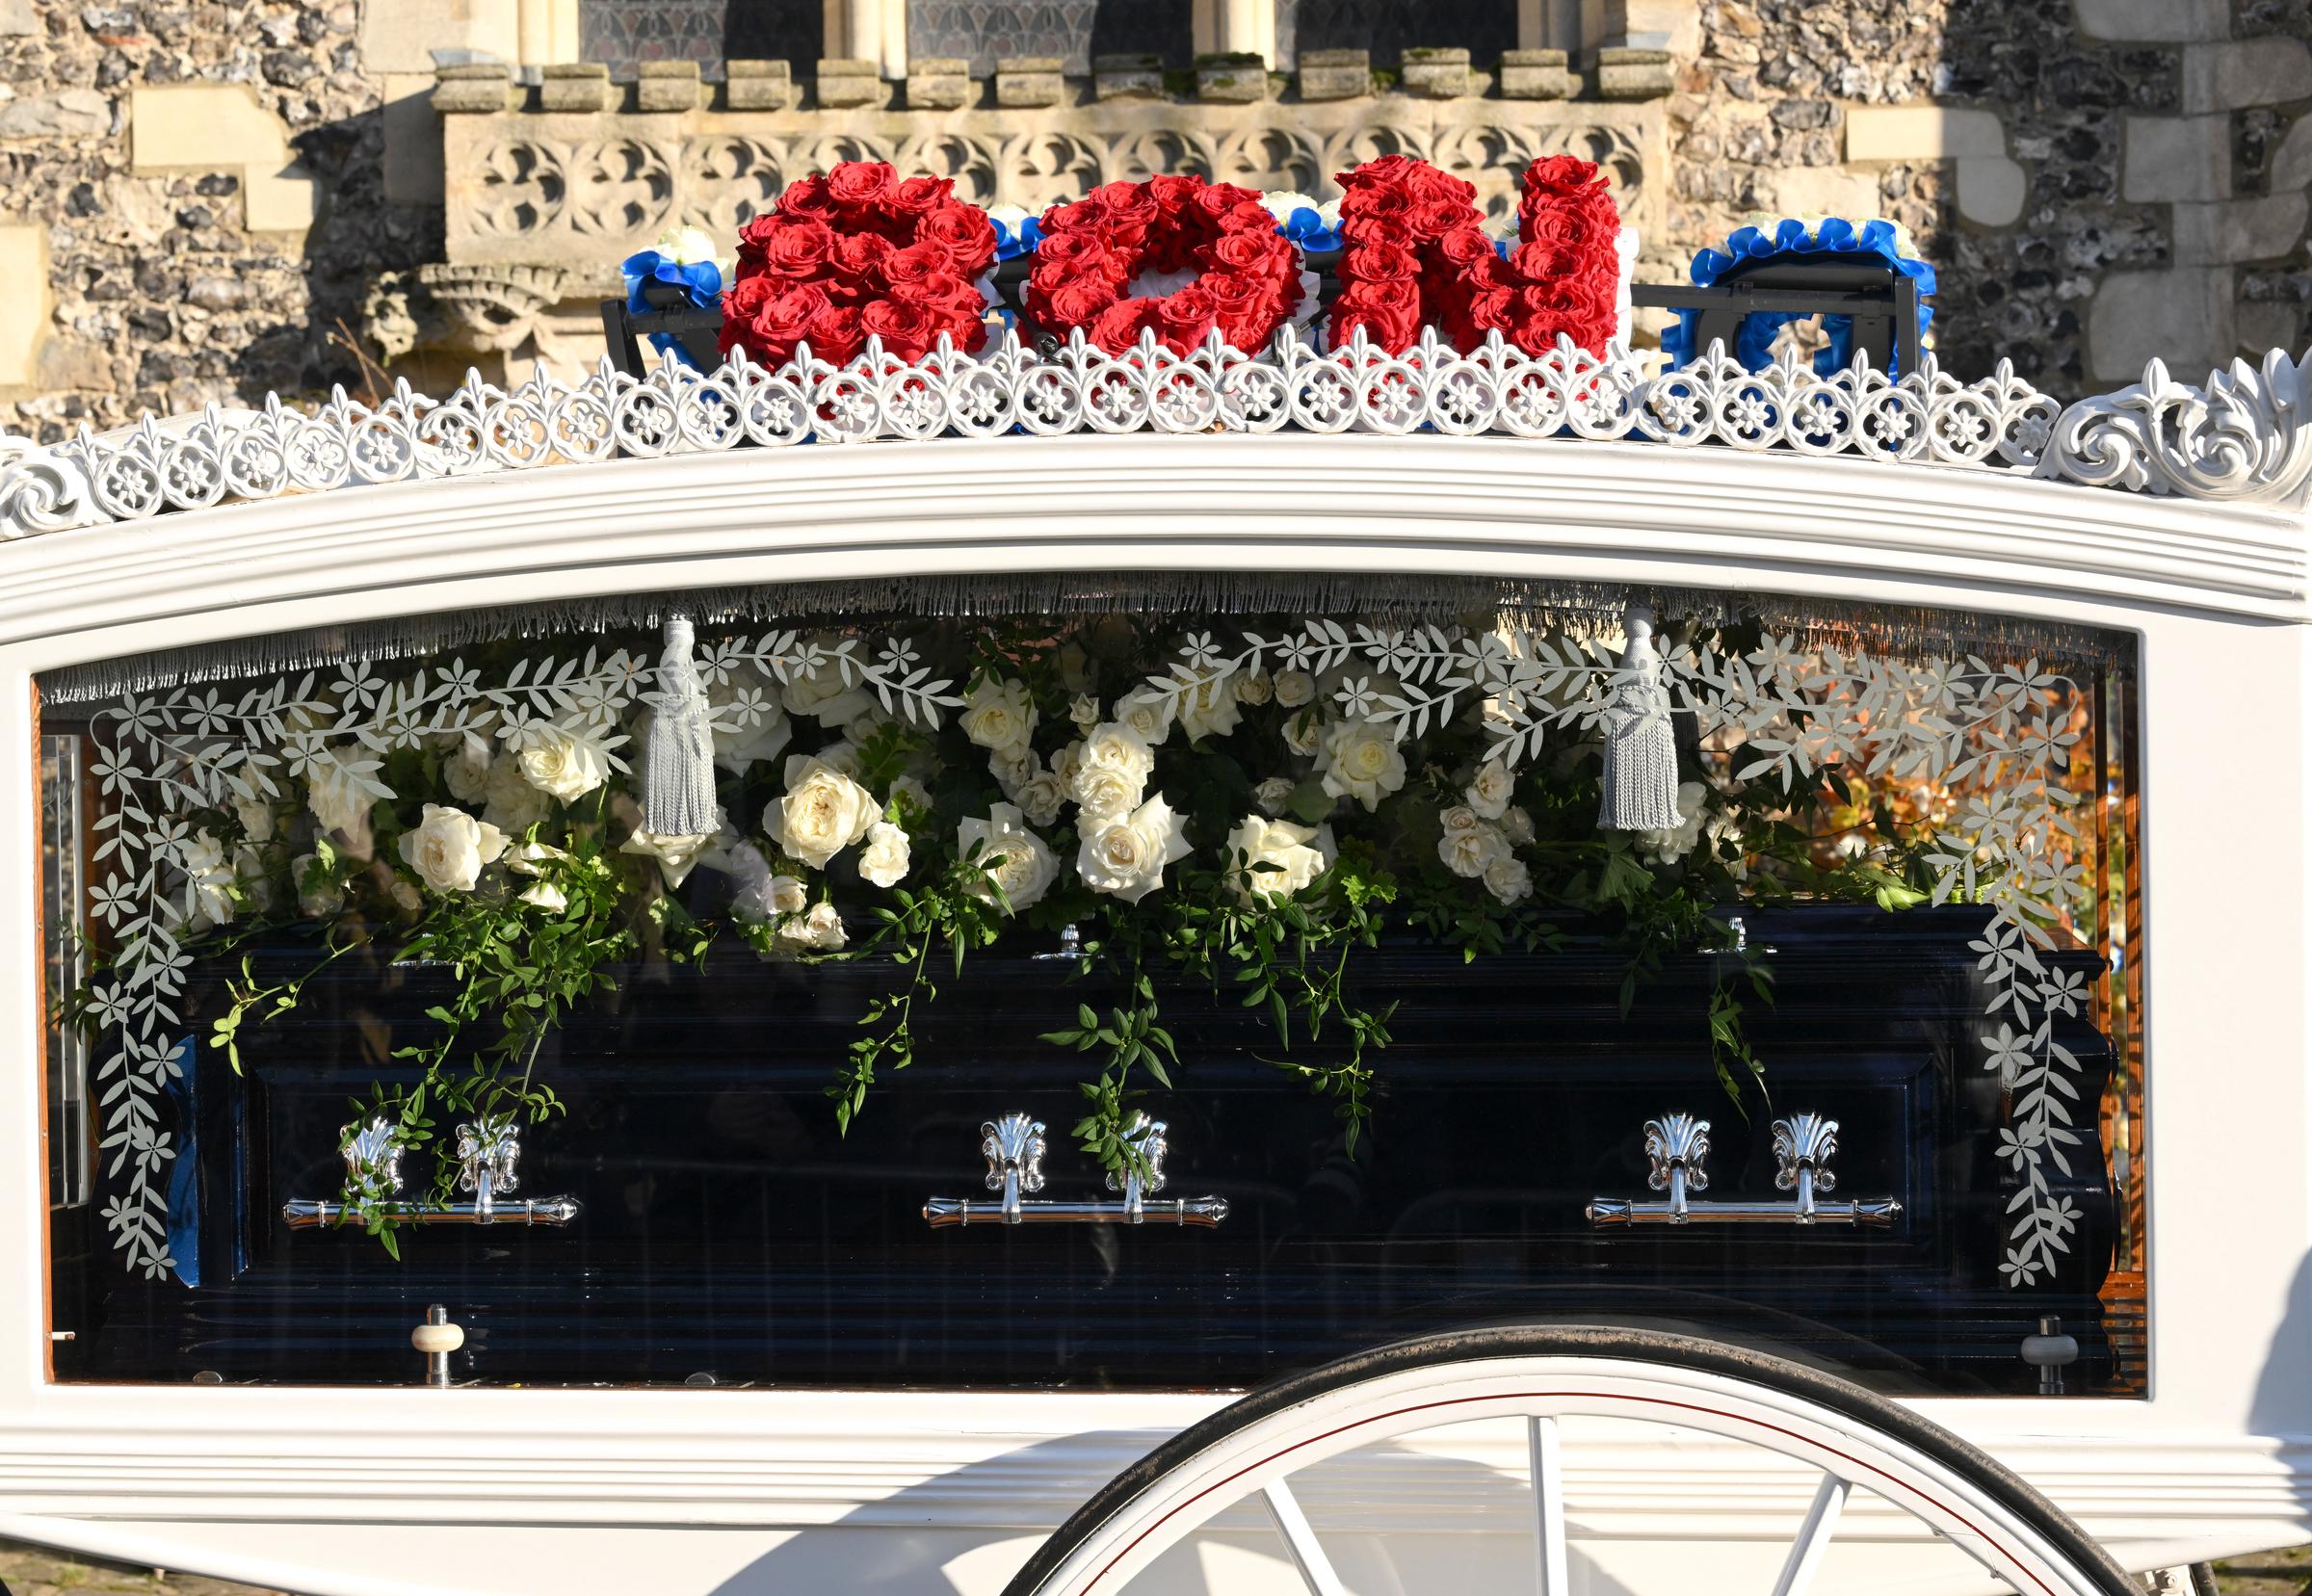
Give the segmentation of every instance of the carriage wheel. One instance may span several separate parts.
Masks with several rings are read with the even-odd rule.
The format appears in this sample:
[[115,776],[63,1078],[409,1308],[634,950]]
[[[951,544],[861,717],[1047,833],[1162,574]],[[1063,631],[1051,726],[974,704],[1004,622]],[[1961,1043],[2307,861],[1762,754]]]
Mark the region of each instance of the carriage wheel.
[[[1346,1359],[1249,1396],[1186,1430],[1116,1477],[1048,1539],[1006,1588],[1005,1596],[1117,1596],[1162,1556],[1238,1504],[1263,1508],[1311,1596],[1343,1596],[1346,1587],[1291,1483],[1304,1471],[1368,1447],[1475,1421],[1524,1421],[1533,1491],[1528,1506],[1536,1563],[1517,1587],[1568,1596],[1565,1488],[1580,1460],[1566,1441],[1591,1421],[1667,1427],[1699,1440],[1734,1495],[1749,1497],[1762,1474],[1798,1466],[1820,1477],[1773,1587],[1774,1596],[1801,1596],[1822,1566],[1850,1498],[1874,1498],[1909,1518],[1907,1540],[1937,1539],[1971,1557],[1992,1583],[2027,1596],[2140,1596],[2141,1586],[2023,1480],[1958,1437],[1845,1380],[1776,1358],[1670,1334],[1588,1327],[1519,1327],[1425,1337]],[[1681,1589],[1741,1583],[1721,1578],[1695,1580],[1689,1568]],[[1881,1521],[1864,1538],[1890,1538]],[[1875,1521],[1894,1516],[1874,1504]]]

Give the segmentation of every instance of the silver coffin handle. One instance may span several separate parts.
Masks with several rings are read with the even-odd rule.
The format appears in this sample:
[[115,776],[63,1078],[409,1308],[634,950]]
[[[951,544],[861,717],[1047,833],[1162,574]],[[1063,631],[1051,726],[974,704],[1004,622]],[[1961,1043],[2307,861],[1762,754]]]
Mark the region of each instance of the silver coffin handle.
[[[343,1129],[340,1145],[351,1186],[377,1198],[374,1211],[398,1222],[424,1226],[456,1225],[567,1226],[579,1217],[583,1207],[575,1198],[564,1196],[505,1200],[515,1188],[519,1153],[518,1131],[511,1116],[484,1116],[456,1127],[456,1148],[460,1160],[459,1190],[474,1192],[473,1200],[430,1206],[401,1198],[403,1147],[391,1123],[381,1116]],[[339,1225],[359,1209],[338,1200],[293,1199],[283,1204],[281,1217],[292,1231]]]
[[985,1188],[1002,1194],[997,1201],[933,1196],[925,1203],[924,1217],[932,1228],[960,1228],[972,1225],[1160,1224],[1214,1229],[1227,1217],[1229,1203],[1219,1196],[1163,1199],[1152,1197],[1166,1183],[1164,1161],[1168,1148],[1166,1124],[1137,1112],[1125,1132],[1140,1147],[1149,1174],[1144,1184],[1139,1170],[1108,1174],[1109,1188],[1121,1190],[1121,1200],[1026,1200],[1022,1194],[1042,1191],[1046,1181],[1041,1162],[1046,1150],[1043,1123],[1020,1112],[985,1122],[981,1128]]
[[1594,1228],[1690,1224],[1890,1226],[1904,1210],[1894,1197],[1823,1200],[1836,1183],[1828,1163],[1837,1146],[1838,1122],[1808,1112],[1773,1121],[1773,1142],[1777,1158],[1776,1189],[1794,1192],[1792,1201],[1695,1201],[1690,1192],[1707,1189],[1708,1122],[1684,1113],[1670,1113],[1645,1123],[1645,1148],[1651,1164],[1648,1186],[1668,1194],[1664,1201],[1597,1196],[1587,1205],[1586,1216]]

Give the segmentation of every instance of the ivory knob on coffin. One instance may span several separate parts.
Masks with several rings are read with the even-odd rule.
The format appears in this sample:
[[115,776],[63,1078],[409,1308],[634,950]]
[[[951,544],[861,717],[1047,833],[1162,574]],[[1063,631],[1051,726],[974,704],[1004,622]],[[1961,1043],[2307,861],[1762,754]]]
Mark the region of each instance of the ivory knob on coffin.
[[453,1352],[462,1347],[464,1339],[462,1327],[453,1322],[438,1323],[421,1323],[412,1329],[410,1338],[412,1347],[420,1352],[430,1355]]

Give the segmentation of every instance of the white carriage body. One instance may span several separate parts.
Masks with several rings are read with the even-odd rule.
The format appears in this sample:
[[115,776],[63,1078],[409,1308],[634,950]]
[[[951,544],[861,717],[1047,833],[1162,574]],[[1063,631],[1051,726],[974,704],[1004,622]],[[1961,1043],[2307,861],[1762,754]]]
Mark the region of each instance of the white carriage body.
[[[1,480],[0,858],[36,853],[35,676],[66,666],[207,641],[451,610],[638,591],[921,574],[1101,571],[1414,573],[1736,589],[1996,614],[2113,630],[2140,639],[2146,1075],[2148,1394],[2141,1399],[1924,1400],[1914,1405],[2024,1476],[2135,1569],[2312,1539],[2312,600],[2303,499],[2312,460],[2293,366],[2282,357],[2210,397],[2153,378],[2077,422],[2135,420],[2054,465],[1957,464],[1935,444],[1898,459],[1794,447],[1787,433],[1743,447],[1387,429],[1169,429],[1142,413],[1115,431],[746,448],[604,446],[602,460],[427,467],[418,449],[381,482],[132,517],[73,498],[79,463],[29,453]],[[49,1378],[36,877],[20,866],[0,873],[0,1532],[333,1596],[618,1590],[995,1592],[1048,1528],[1153,1442],[1224,1404],[1228,1394],[269,1388],[63,1384]],[[1570,1510],[1598,1543],[1599,1590],[1663,1550],[1710,1540],[1730,1583],[1753,1537],[1768,1579],[1808,1485],[1764,1478],[1753,1500],[1697,1504],[1700,1452],[1640,1446]],[[1520,1478],[1516,1437],[1470,1436],[1458,1454],[1480,1466],[1451,1500],[1392,1491],[1386,1457],[1356,1482],[1371,1532],[1464,1533],[1468,1569],[1521,1567],[1484,1479]],[[2133,466],[2139,490],[2080,480]],[[1211,1589],[1231,1588],[1227,1558],[1207,1563]]]

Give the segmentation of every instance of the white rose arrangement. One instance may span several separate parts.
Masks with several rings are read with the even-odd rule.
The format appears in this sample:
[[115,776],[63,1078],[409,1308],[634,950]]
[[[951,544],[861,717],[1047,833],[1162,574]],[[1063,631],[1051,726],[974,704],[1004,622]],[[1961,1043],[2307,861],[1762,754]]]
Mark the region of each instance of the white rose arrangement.
[[[1387,1045],[1381,1015],[1358,1015],[1337,960],[1406,924],[1480,950],[1537,942],[1534,901],[1583,911],[1582,887],[1560,842],[1573,807],[1592,807],[1596,746],[1577,734],[1519,748],[1501,707],[1464,690],[1451,701],[1399,633],[1361,628],[1235,647],[1164,617],[1125,614],[1073,627],[992,632],[988,648],[942,641],[943,657],[825,636],[756,658],[711,644],[700,667],[727,824],[703,835],[659,835],[638,825],[642,781],[614,751],[643,730],[648,697],[578,696],[509,714],[499,693],[461,726],[425,725],[416,761],[373,759],[328,715],[301,708],[291,771],[302,792],[218,800],[176,850],[176,922],[205,928],[256,918],[272,901],[315,919],[397,908],[426,939],[478,929],[569,942],[582,915],[589,947],[684,950],[733,926],[765,958],[887,958],[921,971],[927,958],[1078,922],[1101,978],[1127,977],[1153,1012],[1143,956],[1204,973],[1233,960],[1256,1007],[1295,1030],[1347,1014],[1355,1047]],[[1664,867],[1665,890],[1722,890],[1750,810],[1692,781],[1678,791],[1679,825],[1632,837],[1637,859]],[[867,1017],[886,1063],[906,1053],[906,992]],[[928,715],[885,675],[917,666],[943,696]],[[396,842],[401,870],[363,870],[372,824]],[[1357,1117],[1362,1065],[1326,1074]],[[594,919],[630,892],[651,922]],[[415,764],[425,791],[390,793]],[[1028,914],[1030,928],[1006,928],[996,910]]]

